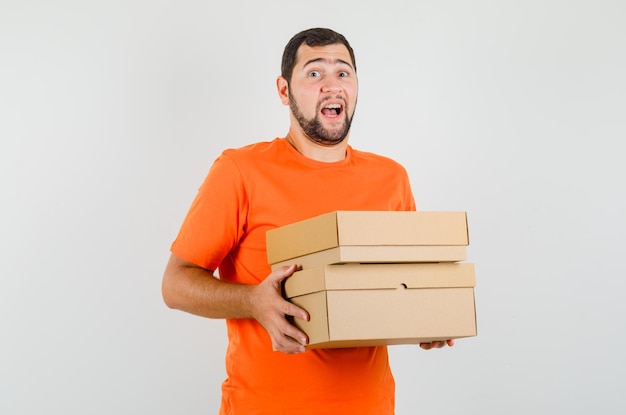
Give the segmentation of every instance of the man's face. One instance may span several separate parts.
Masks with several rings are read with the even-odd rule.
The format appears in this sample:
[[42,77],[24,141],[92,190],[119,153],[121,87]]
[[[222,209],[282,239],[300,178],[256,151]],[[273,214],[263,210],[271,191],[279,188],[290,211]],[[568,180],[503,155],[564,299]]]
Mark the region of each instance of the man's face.
[[289,89],[289,104],[293,115],[309,140],[321,145],[330,146],[341,143],[348,135],[355,109],[357,99],[358,83],[349,52],[343,44],[336,44],[318,47],[310,47],[304,44],[299,47]]

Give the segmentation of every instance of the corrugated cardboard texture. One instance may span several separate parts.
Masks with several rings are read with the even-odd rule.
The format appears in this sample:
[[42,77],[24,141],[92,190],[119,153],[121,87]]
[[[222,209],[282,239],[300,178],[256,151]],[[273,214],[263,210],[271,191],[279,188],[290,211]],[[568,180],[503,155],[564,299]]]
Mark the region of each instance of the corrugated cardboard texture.
[[339,246],[408,246],[412,245],[439,246],[465,246],[469,244],[466,212],[353,211],[336,211],[268,231],[266,237],[268,262],[272,264]]

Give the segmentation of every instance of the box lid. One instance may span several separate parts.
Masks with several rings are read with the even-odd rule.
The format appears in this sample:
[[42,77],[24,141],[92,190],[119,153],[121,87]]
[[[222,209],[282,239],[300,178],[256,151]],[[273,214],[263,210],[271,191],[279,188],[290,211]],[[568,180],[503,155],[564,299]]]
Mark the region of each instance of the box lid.
[[358,246],[365,245],[469,245],[466,212],[364,211],[335,211],[270,230],[266,234],[266,243],[268,262],[272,264],[300,256],[332,248],[337,246],[350,245]]
[[474,263],[442,263],[378,264],[356,264],[329,265],[300,270],[284,281],[284,294],[286,298],[291,298],[320,291],[366,289],[393,289],[406,288],[410,289],[452,287],[475,287],[475,281]]

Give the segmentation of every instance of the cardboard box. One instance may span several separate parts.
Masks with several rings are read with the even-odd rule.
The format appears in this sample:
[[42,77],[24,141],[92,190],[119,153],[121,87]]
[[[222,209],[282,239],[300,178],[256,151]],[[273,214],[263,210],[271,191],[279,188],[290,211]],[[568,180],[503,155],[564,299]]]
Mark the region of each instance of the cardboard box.
[[266,235],[267,255],[269,264],[274,264],[313,253],[342,246],[467,246],[469,242],[466,212],[426,212],[404,211],[336,211],[267,231]]
[[310,315],[310,321],[294,319],[293,323],[309,336],[309,348],[327,348],[403,344],[412,344],[465,337],[475,336],[477,332],[474,296],[475,276],[473,263],[431,263],[427,264],[354,264],[330,265],[298,271],[284,282],[284,294],[287,299],[308,311]]
[[287,260],[270,265],[273,271],[284,265],[298,264],[303,269],[331,264],[354,263],[412,263],[435,262],[457,262],[466,260],[467,246],[415,246],[411,245],[405,246],[397,245],[393,246],[340,246]]

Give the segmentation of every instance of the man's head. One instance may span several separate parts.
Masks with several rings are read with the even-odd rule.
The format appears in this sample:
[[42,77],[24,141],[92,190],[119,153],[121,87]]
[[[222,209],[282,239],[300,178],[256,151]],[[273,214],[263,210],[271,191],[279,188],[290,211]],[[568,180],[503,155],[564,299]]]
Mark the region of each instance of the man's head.
[[282,102],[291,108],[292,124],[310,141],[321,146],[334,146],[344,141],[349,132],[357,100],[358,84],[353,50],[343,35],[329,29],[315,28],[300,32],[291,39],[284,50],[282,64],[282,74],[278,80],[278,89]]
[[282,57],[281,71],[281,75],[290,83],[299,48],[303,44],[312,47],[321,46],[325,46],[333,44],[343,44],[350,55],[351,63],[356,73],[356,65],[354,51],[345,37],[341,34],[326,28],[312,28],[300,32],[293,36],[285,47]]

